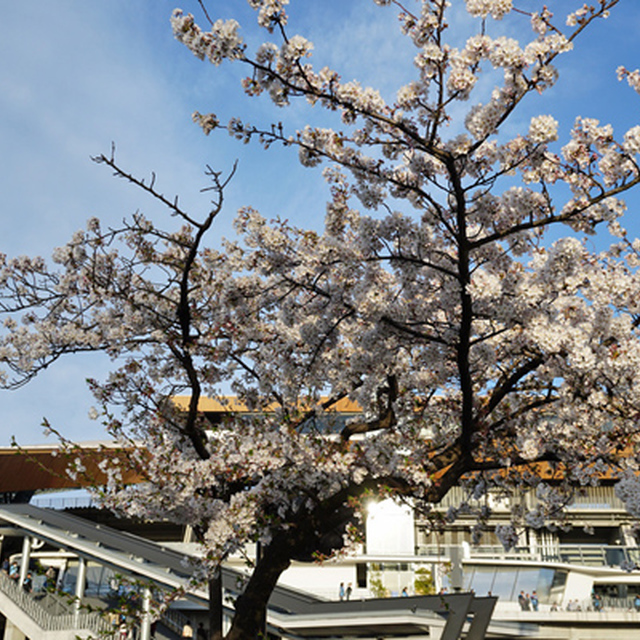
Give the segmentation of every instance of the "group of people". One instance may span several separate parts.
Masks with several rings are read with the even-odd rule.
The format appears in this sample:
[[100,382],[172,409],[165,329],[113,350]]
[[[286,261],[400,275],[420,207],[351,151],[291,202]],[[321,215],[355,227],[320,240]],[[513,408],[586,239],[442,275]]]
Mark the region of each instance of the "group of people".
[[8,574],[10,578],[16,581],[19,579],[20,570],[18,565],[16,561],[9,563],[9,559],[5,559],[2,563],[2,571],[6,574]]
[[[604,603],[602,595],[594,591],[591,596],[591,606],[593,611],[602,612],[604,609]],[[566,607],[566,611],[582,611],[583,609],[578,599],[568,600]],[[640,594],[636,594],[634,597],[632,602],[633,608],[636,612],[640,613]],[[555,605],[555,609],[552,605],[552,610],[558,611],[557,605]]]
[[[187,621],[183,627],[181,636],[184,638],[194,638],[194,633],[193,628],[190,621]],[[196,630],[195,637],[199,640],[207,640],[208,636],[208,633],[204,626],[202,622],[200,622]]]
[[346,589],[344,582],[341,582],[339,586],[339,600],[342,601],[346,600],[350,600],[353,590],[352,583],[348,583]]
[[539,611],[539,600],[535,589],[531,594],[521,591],[518,597],[518,602],[522,611]]
[[[340,601],[346,601],[350,600],[353,592],[352,583],[348,583],[346,587],[344,582],[341,582],[339,586],[339,591],[338,595]],[[407,587],[404,587],[399,595],[402,597],[409,597],[409,592]]]
[[[13,581],[18,582],[20,578],[20,568],[16,561],[10,563],[8,559],[5,559],[2,563],[2,571],[10,577]],[[33,578],[31,572],[28,572],[22,583],[22,588],[29,594],[33,589]]]
[[578,599],[573,599],[575,600],[569,600],[566,606],[566,610],[569,611],[582,611],[582,607],[580,604]]

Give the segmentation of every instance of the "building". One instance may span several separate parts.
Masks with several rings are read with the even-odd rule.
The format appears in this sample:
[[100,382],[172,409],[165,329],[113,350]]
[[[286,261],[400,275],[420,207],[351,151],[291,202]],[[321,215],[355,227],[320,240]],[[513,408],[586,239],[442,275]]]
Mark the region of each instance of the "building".
[[[510,504],[496,496],[488,495],[493,517],[478,547],[471,544],[476,520],[471,513],[460,513],[455,521],[436,528],[409,508],[388,502],[368,505],[365,542],[355,555],[317,565],[294,563],[283,575],[269,614],[270,633],[284,637],[325,637],[346,635],[364,637],[430,637],[445,640],[514,637],[520,638],[601,640],[607,633],[624,640],[637,637],[640,619],[635,595],[640,593],[640,572],[631,568],[640,564],[640,551],[635,533],[636,522],[627,514],[611,483],[586,489],[567,509],[569,528],[523,529],[516,549],[506,553],[491,530],[492,525],[509,522]],[[25,503],[43,489],[64,489],[79,485],[63,473],[67,461],[51,447],[32,447],[28,451],[0,450],[0,495],[7,507],[0,507],[2,557],[20,560],[22,583],[32,560],[55,568],[61,589],[80,598],[111,598],[114,574],[119,572],[153,581],[160,589],[171,589],[186,579],[180,558],[198,552],[188,528],[159,524],[151,526],[117,520],[93,506],[66,504],[47,494],[36,496],[35,503],[47,507],[42,513],[13,503]],[[0,574],[0,611],[8,619],[4,640],[19,640],[54,632],[39,626],[35,636],[12,622],[12,616],[27,626],[15,600],[27,608],[34,603]],[[176,632],[186,619],[204,619],[205,594],[196,593],[171,608]],[[120,454],[110,443],[96,443],[83,449],[83,465],[98,475],[101,458]],[[231,400],[226,405],[207,400],[201,407],[211,424],[219,424],[227,411],[244,411]],[[233,597],[233,586],[245,570],[244,561],[238,556],[229,560],[225,584],[229,597]],[[81,623],[93,632],[104,622],[82,618],[82,608],[74,605],[66,614],[75,625],[69,633],[76,633]],[[463,501],[462,489],[454,488],[437,508],[442,515]],[[358,415],[356,406],[345,402],[335,417],[334,429],[339,431],[347,418]],[[518,600],[520,593],[537,596],[537,610],[523,610]],[[339,602],[340,585],[351,586],[349,602]],[[533,492],[519,497],[528,508],[536,505]],[[152,594],[138,593],[141,608]],[[459,607],[458,618],[450,614],[452,603]],[[126,531],[123,538],[109,526]],[[422,595],[431,592],[448,594],[444,596]],[[140,537],[131,543],[131,532]]]

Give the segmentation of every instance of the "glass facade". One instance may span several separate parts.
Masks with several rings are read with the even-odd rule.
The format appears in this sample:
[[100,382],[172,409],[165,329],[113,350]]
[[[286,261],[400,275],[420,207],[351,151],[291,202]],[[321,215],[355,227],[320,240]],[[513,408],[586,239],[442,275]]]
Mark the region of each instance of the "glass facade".
[[[479,596],[491,594],[505,600],[515,601],[520,591],[527,593],[536,591],[540,602],[545,603],[559,602],[566,582],[567,572],[550,568],[495,566],[477,566],[464,566],[463,573],[463,590],[467,591],[472,590]],[[442,583],[450,591],[451,589],[446,575]]]
[[[465,564],[463,567],[461,589],[466,592],[473,590],[479,596],[494,595],[505,601],[516,601],[520,590],[530,594],[535,590],[541,605],[562,602],[568,571],[546,567],[524,566]],[[362,577],[366,577],[368,588],[372,575],[388,591],[388,595],[398,595],[400,589],[405,586],[412,592],[419,569],[426,569],[430,576],[434,570],[439,574],[438,588],[444,588],[451,594],[454,590],[451,584],[451,566],[444,573],[432,564],[372,563],[361,567]]]
[[[85,588],[84,595],[98,597],[114,595],[118,588],[118,581],[114,572],[109,568],[94,562],[90,561],[86,563]],[[75,593],[78,570],[78,560],[70,560],[62,576],[60,586],[63,591],[71,594]]]

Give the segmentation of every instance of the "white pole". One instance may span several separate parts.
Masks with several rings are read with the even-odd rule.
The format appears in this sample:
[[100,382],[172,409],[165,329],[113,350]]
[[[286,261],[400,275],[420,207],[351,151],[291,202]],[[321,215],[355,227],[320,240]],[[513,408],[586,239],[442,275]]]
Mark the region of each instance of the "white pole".
[[84,591],[86,579],[86,560],[82,557],[78,557],[79,562],[76,582],[75,595],[75,619],[77,624],[81,608],[82,600],[84,596]]
[[149,588],[145,587],[143,595],[142,608],[142,616],[139,640],[150,640],[151,634],[150,606],[151,600],[151,592]]
[[20,586],[22,586],[26,578],[29,571],[30,556],[31,550],[31,538],[29,535],[25,535],[23,539],[23,543],[21,560],[21,564],[19,582]]

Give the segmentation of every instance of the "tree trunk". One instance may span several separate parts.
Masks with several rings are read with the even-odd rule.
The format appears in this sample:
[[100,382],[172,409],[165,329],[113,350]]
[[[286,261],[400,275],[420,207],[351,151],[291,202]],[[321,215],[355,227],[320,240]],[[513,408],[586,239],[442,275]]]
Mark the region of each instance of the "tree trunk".
[[243,592],[236,600],[235,613],[231,629],[227,635],[225,640],[257,640],[266,637],[266,618],[267,604],[281,574],[290,565],[291,545],[287,537],[281,536],[276,538],[267,546],[262,548],[262,557],[256,562],[256,566]]
[[222,581],[222,573],[220,569],[216,578],[210,579],[208,583],[209,601],[209,636],[210,640],[221,640],[223,636],[223,622]]

